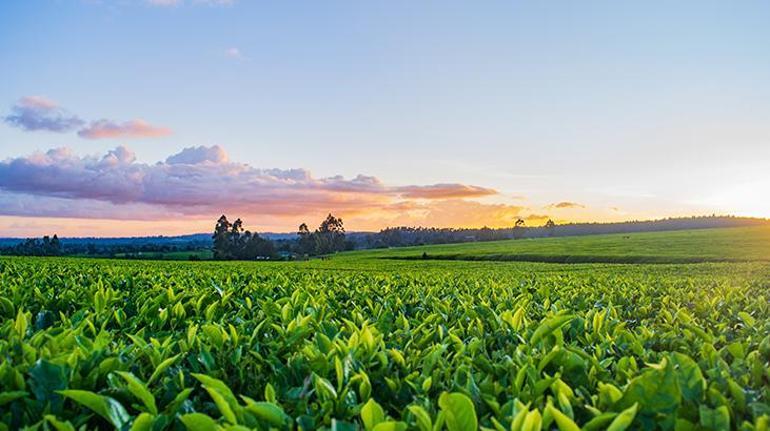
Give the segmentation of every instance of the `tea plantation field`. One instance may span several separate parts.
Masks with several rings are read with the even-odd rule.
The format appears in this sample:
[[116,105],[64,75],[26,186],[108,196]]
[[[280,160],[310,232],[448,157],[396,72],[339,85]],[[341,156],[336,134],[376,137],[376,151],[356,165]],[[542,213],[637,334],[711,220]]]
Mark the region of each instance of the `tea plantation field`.
[[393,430],[656,430],[767,430],[770,423],[770,266],[757,250],[737,261],[687,264],[569,264],[443,260],[390,260],[374,253],[345,254],[329,260],[291,263],[137,261],[0,257],[0,429],[74,430],[79,429],[166,430],[270,429]]
[[770,226],[687,230],[664,232],[651,232],[528,239],[397,248],[353,253],[354,258],[379,258],[463,260],[516,261],[565,263],[676,263],[770,261]]

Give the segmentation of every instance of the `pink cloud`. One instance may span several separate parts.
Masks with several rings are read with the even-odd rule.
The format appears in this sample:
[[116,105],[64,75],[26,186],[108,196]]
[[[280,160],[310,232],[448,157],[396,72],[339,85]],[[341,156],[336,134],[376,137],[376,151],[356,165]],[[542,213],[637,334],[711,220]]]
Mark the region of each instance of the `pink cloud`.
[[30,108],[43,109],[48,110],[58,108],[57,103],[49,99],[42,96],[26,96],[19,99],[18,105],[23,107]]
[[437,184],[425,186],[408,186],[398,188],[398,191],[405,197],[411,198],[432,199],[467,198],[488,196],[497,194],[498,192],[492,189],[474,186],[459,184]]
[[121,123],[116,123],[109,120],[103,119],[97,121],[91,122],[89,126],[78,131],[78,135],[83,138],[90,139],[138,138],[144,138],[163,137],[172,134],[171,130],[167,128],[154,126],[141,119],[137,119]]
[[172,132],[169,128],[155,126],[142,119],[136,119],[120,123],[105,119],[94,121],[84,127],[87,122],[76,115],[71,114],[52,100],[41,96],[26,96],[19,99],[11,108],[10,114],[0,118],[9,125],[27,132],[33,132],[44,131],[62,133],[78,130],[78,136],[88,139],[123,138],[147,138],[169,136]]
[[422,214],[432,218],[445,213],[447,219],[462,213],[457,208],[458,202],[467,202],[477,211],[466,214],[483,214],[500,218],[519,211],[520,207],[482,205],[457,198],[486,196],[496,192],[481,187],[459,184],[441,184],[418,186],[388,186],[373,176],[359,175],[350,179],[339,176],[316,178],[306,169],[259,169],[246,164],[231,162],[222,147],[190,147],[170,156],[163,162],[148,164],[138,162],[132,150],[121,146],[101,156],[78,156],[68,149],[60,148],[0,162],[0,215],[122,219],[153,219],[168,217],[192,219],[224,213],[254,214],[283,220],[309,214],[319,217],[329,211],[363,219],[377,213],[383,216],[408,212],[414,222]]

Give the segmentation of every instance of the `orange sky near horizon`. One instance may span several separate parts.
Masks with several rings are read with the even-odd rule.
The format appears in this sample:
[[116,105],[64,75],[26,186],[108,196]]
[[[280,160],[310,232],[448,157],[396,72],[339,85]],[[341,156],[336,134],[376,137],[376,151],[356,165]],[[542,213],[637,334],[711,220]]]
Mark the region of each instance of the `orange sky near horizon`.
[[[26,238],[57,234],[61,237],[120,237],[164,235],[171,236],[211,232],[219,215],[213,215],[207,219],[183,219],[138,220],[84,219],[53,217],[26,217],[0,216],[0,237]],[[479,228],[485,226],[495,228],[512,227],[519,215],[530,226],[541,226],[551,217],[557,224],[573,222],[617,222],[637,219],[616,211],[610,211],[600,215],[585,211],[581,214],[572,217],[542,214],[507,212],[503,209],[492,216],[488,213],[472,215],[465,214],[453,221],[452,214],[440,215],[428,218],[423,214],[416,215],[385,213],[358,214],[348,217],[343,213],[332,213],[343,218],[347,231],[378,231],[386,227],[409,226],[462,228]],[[318,225],[325,215],[321,213],[295,217],[271,218],[265,223],[260,224],[259,220],[266,220],[257,214],[243,214],[231,213],[227,216],[232,220],[239,217],[243,220],[246,229],[258,232],[294,232],[300,223],[305,222],[312,228]],[[637,218],[649,219],[658,218],[654,216]]]

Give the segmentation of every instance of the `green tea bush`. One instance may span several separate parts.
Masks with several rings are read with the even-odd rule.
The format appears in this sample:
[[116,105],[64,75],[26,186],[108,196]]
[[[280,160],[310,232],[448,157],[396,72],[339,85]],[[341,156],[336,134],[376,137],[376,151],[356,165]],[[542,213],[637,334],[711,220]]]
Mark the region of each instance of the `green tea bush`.
[[278,264],[96,261],[85,260],[14,258],[0,260],[0,429],[71,430],[117,428],[122,430],[315,429],[383,431],[392,430],[591,430],[656,429],[679,430],[767,430],[770,412],[770,294],[766,270],[759,265],[549,266],[526,264],[399,263],[379,271],[375,264]]

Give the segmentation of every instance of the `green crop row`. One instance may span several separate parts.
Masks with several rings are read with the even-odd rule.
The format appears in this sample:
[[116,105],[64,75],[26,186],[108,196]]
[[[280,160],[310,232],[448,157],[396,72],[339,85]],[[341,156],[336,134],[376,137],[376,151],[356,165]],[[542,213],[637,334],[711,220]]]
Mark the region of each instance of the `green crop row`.
[[662,265],[637,267],[605,266],[589,271],[568,269],[548,271],[526,264],[434,265],[430,262],[398,263],[387,271],[362,266],[336,267],[334,263],[271,265],[241,263],[135,262],[17,258],[0,260],[0,429],[68,430],[117,428],[122,430],[315,429],[383,431],[413,429],[424,431],[657,429],[680,430],[768,430],[770,418],[770,283],[761,267],[742,265],[695,266],[692,270]]

